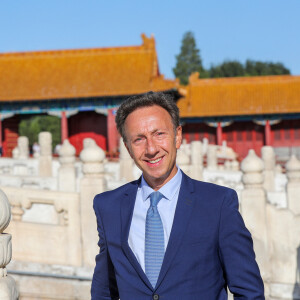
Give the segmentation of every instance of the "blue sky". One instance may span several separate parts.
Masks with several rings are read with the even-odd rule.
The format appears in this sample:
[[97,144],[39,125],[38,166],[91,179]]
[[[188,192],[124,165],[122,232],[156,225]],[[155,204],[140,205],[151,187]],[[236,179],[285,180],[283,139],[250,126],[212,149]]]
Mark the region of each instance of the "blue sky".
[[187,31],[193,31],[205,67],[222,62],[227,59],[235,59],[243,62],[247,59],[278,62],[284,63],[294,75],[300,75],[300,0],[212,0],[208,1],[196,0],[159,0],[146,1],[138,0],[113,0],[109,1],[95,0],[1,0],[0,5],[0,52],[60,49],[137,45],[141,44],[141,33],[154,34],[161,72],[168,78],[174,78],[172,70],[175,64],[175,55],[179,53],[182,36]]

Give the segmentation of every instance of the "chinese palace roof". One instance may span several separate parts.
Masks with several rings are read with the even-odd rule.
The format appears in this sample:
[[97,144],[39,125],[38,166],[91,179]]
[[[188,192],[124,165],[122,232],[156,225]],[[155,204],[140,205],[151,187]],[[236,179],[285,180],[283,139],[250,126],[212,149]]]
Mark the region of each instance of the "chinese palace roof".
[[300,112],[300,76],[282,75],[284,76],[267,76],[209,79],[198,79],[199,74],[195,73],[190,76],[188,86],[180,88],[180,92],[186,95],[177,102],[182,118],[208,117],[221,116],[253,115],[272,114],[295,113]]
[[155,41],[153,37],[148,38],[144,35],[142,35],[143,44],[139,46],[69,50],[46,51],[15,53],[8,53],[0,54],[0,101],[21,101],[51,99],[60,99],[94,97],[117,96],[129,95],[143,93],[150,90],[155,91],[163,91],[170,90],[178,86],[178,81],[174,80],[166,80],[159,72],[157,56],[155,48]]

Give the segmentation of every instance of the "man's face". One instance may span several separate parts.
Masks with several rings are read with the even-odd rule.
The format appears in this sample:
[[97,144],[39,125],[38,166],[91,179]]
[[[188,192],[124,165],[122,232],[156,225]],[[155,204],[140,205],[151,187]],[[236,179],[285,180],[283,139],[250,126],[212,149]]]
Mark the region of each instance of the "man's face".
[[174,126],[172,122],[171,117],[166,110],[159,106],[153,106],[139,108],[129,114],[125,121],[124,127],[126,138],[125,146],[138,167],[143,171],[143,176],[149,185],[156,190],[158,189],[172,178],[177,173],[176,160],[176,153],[181,144],[182,138],[182,129],[180,125],[174,131]]

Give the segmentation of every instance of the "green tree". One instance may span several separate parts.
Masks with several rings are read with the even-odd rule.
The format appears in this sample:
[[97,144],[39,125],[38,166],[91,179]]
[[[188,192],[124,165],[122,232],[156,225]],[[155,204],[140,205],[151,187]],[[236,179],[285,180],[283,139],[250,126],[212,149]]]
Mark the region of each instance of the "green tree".
[[245,64],[245,70],[246,76],[255,76],[276,75],[281,75],[290,74],[290,70],[285,67],[282,63],[263,62],[257,61],[247,60]]
[[199,49],[197,49],[196,42],[194,36],[192,32],[189,31],[184,34],[182,41],[180,53],[176,57],[176,65],[174,69],[173,67],[173,72],[176,77],[180,79],[181,84],[188,85],[188,77],[194,72],[199,72],[201,77],[202,77],[206,74],[204,69],[202,65],[202,62]]
[[222,77],[233,77],[244,76],[245,74],[244,66],[239,62],[237,61],[225,61],[225,62],[221,64],[216,66],[212,66],[209,71],[209,77],[215,78]]
[[29,118],[25,118],[20,122],[19,127],[19,135],[28,137],[30,147],[32,147],[33,143],[38,141],[38,134],[42,131],[47,131],[51,132],[52,136],[52,143],[53,149],[57,144],[61,143],[61,131],[60,118],[54,116],[42,115],[37,116],[33,116]]
[[259,61],[247,60],[245,64],[241,64],[240,62],[236,61],[226,61],[221,64],[214,66],[213,64],[208,71],[209,77],[213,78],[226,77],[232,77],[255,76],[278,75],[290,74],[290,70],[288,69],[281,63],[263,62]]

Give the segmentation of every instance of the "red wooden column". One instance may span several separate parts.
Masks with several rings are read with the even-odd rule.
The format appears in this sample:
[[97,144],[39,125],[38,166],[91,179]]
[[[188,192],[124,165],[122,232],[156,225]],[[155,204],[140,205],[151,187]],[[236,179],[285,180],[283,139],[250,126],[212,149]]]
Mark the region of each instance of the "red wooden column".
[[66,116],[66,112],[64,111],[62,111],[61,114],[61,141],[63,144],[64,140],[68,139],[68,121]]
[[116,153],[118,149],[119,137],[115,121],[116,108],[113,108],[108,110],[107,121],[107,133],[108,147],[108,151],[111,153]]
[[222,145],[222,134],[223,136],[221,122],[218,122],[217,125],[217,143],[218,145]]
[[265,145],[270,146],[271,144],[271,130],[270,121],[268,120],[266,120],[265,127]]

